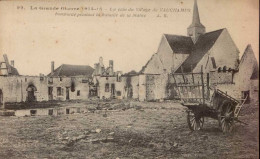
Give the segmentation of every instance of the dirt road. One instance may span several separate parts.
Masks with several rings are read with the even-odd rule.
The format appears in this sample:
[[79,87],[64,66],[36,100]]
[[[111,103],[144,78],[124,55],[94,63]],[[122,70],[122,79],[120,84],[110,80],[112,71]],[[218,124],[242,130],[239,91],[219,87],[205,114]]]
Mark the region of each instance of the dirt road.
[[258,140],[259,136],[258,131],[259,126],[258,121],[258,112],[259,110],[257,105],[251,105],[245,108],[245,115],[240,119],[250,124],[245,126],[237,124],[235,131],[231,134],[224,134],[219,130],[217,121],[209,119],[205,119],[205,125],[203,131],[194,132],[190,132],[187,126],[185,108],[179,104],[171,102],[155,103],[137,103],[138,107],[122,110],[105,112],[101,111],[92,113],[64,115],[58,116],[11,117],[0,117],[0,158],[112,158],[116,159],[131,158],[209,158],[258,158]]

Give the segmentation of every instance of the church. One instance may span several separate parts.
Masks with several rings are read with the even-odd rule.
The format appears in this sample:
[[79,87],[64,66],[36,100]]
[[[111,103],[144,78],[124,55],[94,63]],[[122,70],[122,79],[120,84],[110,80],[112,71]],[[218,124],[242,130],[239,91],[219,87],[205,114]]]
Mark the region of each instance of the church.
[[194,3],[193,10],[192,23],[187,29],[187,34],[186,36],[163,34],[157,51],[142,68],[139,75],[140,79],[144,79],[143,86],[139,84],[139,89],[144,89],[145,95],[139,94],[139,100],[151,100],[166,99],[175,94],[174,87],[170,86],[175,84],[171,82],[171,74],[180,73],[200,73],[202,68],[204,73],[210,73],[211,83],[221,90],[236,98],[243,98],[247,96],[252,99],[258,99],[259,88],[258,83],[258,64],[250,44],[248,45],[240,61],[239,58],[239,51],[231,36],[226,28],[221,29],[209,32],[206,32],[206,27],[201,23],[197,1],[195,0]]
[[193,14],[192,21],[191,25],[187,27],[187,36],[172,35],[168,34],[163,34],[157,51],[142,69],[139,73],[146,74],[160,74],[165,71],[168,73],[180,73],[181,71],[186,72],[199,72],[202,65],[205,72],[209,72],[216,69],[225,67],[228,69],[234,70],[238,67],[239,61],[239,51],[226,28],[213,31],[209,32],[206,32],[206,27],[201,23],[198,9],[197,0],[195,0],[193,10]]

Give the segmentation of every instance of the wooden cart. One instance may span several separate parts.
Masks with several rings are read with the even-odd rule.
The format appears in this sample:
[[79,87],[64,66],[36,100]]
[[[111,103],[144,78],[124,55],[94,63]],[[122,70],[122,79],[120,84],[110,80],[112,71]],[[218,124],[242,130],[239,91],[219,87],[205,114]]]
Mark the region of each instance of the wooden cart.
[[175,82],[175,87],[181,100],[182,105],[188,108],[187,113],[187,122],[189,127],[192,131],[197,130],[201,130],[203,127],[205,117],[209,117],[215,119],[219,121],[219,125],[221,129],[224,133],[233,131],[234,122],[244,123],[240,121],[239,122],[238,118],[240,111],[247,98],[239,100],[232,97],[226,93],[218,89],[210,87],[209,74],[204,74],[202,70],[201,73],[186,73],[172,74]]

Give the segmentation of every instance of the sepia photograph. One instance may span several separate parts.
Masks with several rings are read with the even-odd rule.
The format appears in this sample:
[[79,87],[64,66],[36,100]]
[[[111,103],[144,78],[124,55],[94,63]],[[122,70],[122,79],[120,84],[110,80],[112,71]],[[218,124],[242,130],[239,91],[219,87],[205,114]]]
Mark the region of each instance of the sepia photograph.
[[232,159],[259,159],[259,0],[119,0],[19,0],[0,0],[0,145],[0,159],[58,159],[62,158],[89,159],[192,159],[202,158],[217,159],[221,158]]

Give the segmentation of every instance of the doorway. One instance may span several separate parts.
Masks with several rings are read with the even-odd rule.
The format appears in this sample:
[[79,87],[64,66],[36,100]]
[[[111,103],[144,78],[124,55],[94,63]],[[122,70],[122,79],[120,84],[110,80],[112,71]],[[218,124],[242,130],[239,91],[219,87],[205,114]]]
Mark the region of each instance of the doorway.
[[66,100],[70,100],[69,91],[70,90],[69,87],[66,87]]
[[26,90],[27,92],[27,101],[30,102],[36,101],[35,92],[36,91],[37,91],[36,87],[33,85],[29,85]]
[[115,94],[115,84],[111,84],[111,94],[114,98]]
[[53,87],[48,87],[48,94],[49,100],[53,100]]

